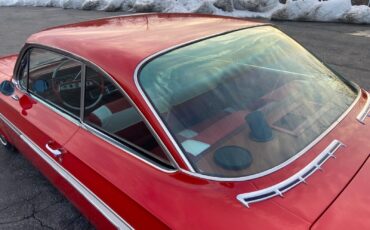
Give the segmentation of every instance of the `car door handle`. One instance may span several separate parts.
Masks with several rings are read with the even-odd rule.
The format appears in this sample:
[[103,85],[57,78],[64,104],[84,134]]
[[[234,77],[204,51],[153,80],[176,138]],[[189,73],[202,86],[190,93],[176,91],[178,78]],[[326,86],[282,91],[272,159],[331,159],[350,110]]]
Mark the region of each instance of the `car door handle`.
[[52,149],[54,148],[50,147],[50,143],[47,143],[45,146],[47,150],[51,153],[56,157],[58,157],[62,155],[63,153],[62,149]]
[[16,101],[19,101],[19,96],[15,95],[12,95],[11,98]]

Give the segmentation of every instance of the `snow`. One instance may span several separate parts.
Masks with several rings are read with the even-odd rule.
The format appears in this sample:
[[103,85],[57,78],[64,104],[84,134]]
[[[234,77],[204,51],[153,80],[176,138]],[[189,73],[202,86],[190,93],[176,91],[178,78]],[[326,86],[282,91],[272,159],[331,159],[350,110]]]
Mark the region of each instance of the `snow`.
[[370,23],[370,8],[367,6],[352,6],[350,0],[330,0],[326,1],[308,0],[300,0],[294,1],[288,0],[286,6],[280,9],[273,12],[270,18],[277,19],[299,20],[312,21],[324,21],[339,22],[337,21],[352,23]]
[[0,6],[40,6],[68,8],[88,10],[116,11],[135,12],[185,12],[206,13],[229,16],[292,20],[317,21],[345,22],[352,23],[366,23],[370,24],[370,7],[364,5],[358,6],[351,6],[351,0],[328,0],[324,1],[314,0],[286,0],[286,4],[279,3],[279,0],[0,0]]

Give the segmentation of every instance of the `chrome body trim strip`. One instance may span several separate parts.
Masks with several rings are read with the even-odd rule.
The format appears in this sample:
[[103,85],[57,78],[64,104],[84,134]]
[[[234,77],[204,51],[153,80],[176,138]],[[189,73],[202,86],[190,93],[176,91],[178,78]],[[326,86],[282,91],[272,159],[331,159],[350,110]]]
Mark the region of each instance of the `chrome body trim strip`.
[[0,142],[3,146],[7,146],[8,144],[8,143],[5,137],[1,134],[0,135]]
[[[222,177],[205,175],[197,172],[193,168],[185,155],[164,123],[148,98],[144,92],[139,82],[138,77],[141,68],[151,60],[161,55],[171,51],[193,43],[201,41],[206,39],[225,34],[223,33],[212,35],[198,39],[174,46],[164,50],[158,52],[142,60],[136,68],[134,74],[134,80],[137,87],[141,95],[147,104],[149,108],[171,141],[171,142],[179,153],[183,160],[186,163],[190,170],[180,169],[180,171],[188,175],[195,177],[214,181],[233,182],[250,180],[262,177],[272,173],[284,167],[297,159],[310,149],[329,133],[332,130],[344,119],[357,103],[361,96],[361,90],[358,85],[353,83],[358,92],[357,97],[348,109],[325,131],[309,144],[299,152],[290,158],[286,161],[266,171],[248,176],[236,177]],[[268,24],[266,25],[261,25],[252,27],[244,28],[245,29],[263,26],[273,26]],[[229,33],[234,32],[239,30],[226,32]]]
[[330,158],[335,158],[334,153],[341,147],[345,146],[341,141],[335,140],[330,143],[328,147],[322,152],[310,163],[298,172],[292,176],[285,180],[275,185],[271,186],[267,188],[252,192],[241,194],[237,196],[238,200],[247,207],[249,208],[251,203],[255,203],[261,201],[277,196],[283,197],[283,194],[298,185],[302,183],[307,184],[306,179],[308,178],[318,170],[321,170],[323,164]]
[[[110,78],[120,91],[130,102],[138,112],[143,119],[144,123],[148,126],[148,128],[161,146],[171,162],[175,170],[168,170],[164,167],[152,163],[146,159],[139,156],[131,151],[127,151],[128,147],[123,147],[122,148],[123,144],[116,145],[116,141],[112,142],[112,138],[108,137],[109,136],[103,134],[97,136],[102,139],[109,142],[122,149],[137,159],[163,172],[169,173],[173,173],[178,171],[179,167],[177,163],[165,145],[162,140],[155,131],[147,119],[131,98],[126,92],[116,81],[116,80],[103,69],[94,63],[80,56],[65,50],[53,47],[40,45],[41,44],[27,43],[27,45],[22,49],[20,57],[25,55],[23,53],[32,48],[41,48],[61,54],[80,62],[86,68],[87,68],[88,64],[97,69]],[[80,119],[78,120],[70,115],[65,113],[45,102],[44,102],[36,97],[31,95],[25,90],[21,86],[18,79],[13,79],[17,77],[17,71],[16,69],[14,75],[11,81],[16,85],[17,89],[24,93],[29,95],[33,98],[46,106],[50,108],[55,112],[79,126],[85,129],[89,126]],[[86,73],[86,69],[83,72],[84,73],[83,78],[85,78]],[[102,132],[92,132],[95,134],[98,134]],[[93,127],[88,130],[95,130]],[[14,67],[17,68],[18,64]],[[83,114],[83,110],[81,113]]]
[[131,226],[114,211],[82,183],[75,177],[61,166],[58,162],[46,153],[39,147],[28,137],[22,133],[19,129],[0,113],[0,119],[4,121],[11,129],[15,131],[26,144],[40,157],[62,177],[67,181],[91,204],[108,220],[118,229],[127,230],[134,228]]
[[360,123],[365,124],[365,121],[366,117],[370,117],[370,94],[366,91],[365,90],[367,97],[367,101],[365,105],[359,114],[358,113],[357,119]]

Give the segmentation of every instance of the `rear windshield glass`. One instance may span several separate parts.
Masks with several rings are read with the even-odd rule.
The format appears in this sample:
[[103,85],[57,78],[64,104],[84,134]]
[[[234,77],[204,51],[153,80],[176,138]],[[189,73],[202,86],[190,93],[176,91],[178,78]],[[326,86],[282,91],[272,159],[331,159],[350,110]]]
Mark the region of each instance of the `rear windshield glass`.
[[357,94],[356,90],[346,84],[330,70],[297,43],[275,28],[268,26],[262,26],[243,30],[215,37],[186,46],[167,53],[154,59],[145,65],[140,72],[139,81],[145,93],[190,162],[198,172],[206,175],[224,177],[236,177],[249,176],[275,169],[298,154],[302,154],[304,149],[332,125],[349,107],[354,101]]

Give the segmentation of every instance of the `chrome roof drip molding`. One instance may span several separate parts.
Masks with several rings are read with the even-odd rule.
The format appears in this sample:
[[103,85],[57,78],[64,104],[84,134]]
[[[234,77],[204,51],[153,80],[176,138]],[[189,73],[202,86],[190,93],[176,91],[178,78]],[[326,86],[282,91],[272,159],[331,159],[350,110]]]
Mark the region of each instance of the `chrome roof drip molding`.
[[236,197],[244,205],[249,208],[251,203],[255,203],[272,198],[276,196],[284,197],[284,193],[290,190],[300,184],[303,183],[307,184],[306,179],[316,172],[318,170],[322,170],[322,166],[328,159],[332,158],[336,158],[334,154],[338,149],[345,146],[343,143],[337,140],[335,140],[330,143],[328,147],[324,149],[324,151],[319,154],[313,161],[301,170],[294,175],[287,179],[277,184],[267,188],[260,190],[252,192],[241,194]]
[[367,96],[367,101],[364,107],[359,114],[358,113],[357,119],[360,123],[365,124],[365,121],[366,117],[370,117],[370,95],[369,93],[365,91]]

